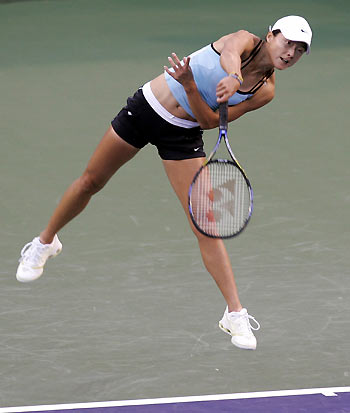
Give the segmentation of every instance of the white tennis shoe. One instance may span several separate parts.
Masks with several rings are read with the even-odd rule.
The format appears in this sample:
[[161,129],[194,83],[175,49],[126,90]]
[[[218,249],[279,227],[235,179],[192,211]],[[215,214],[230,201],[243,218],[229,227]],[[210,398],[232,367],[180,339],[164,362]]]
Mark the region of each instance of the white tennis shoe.
[[37,279],[41,276],[43,272],[44,266],[48,258],[54,257],[60,253],[62,249],[62,245],[57,236],[56,234],[51,244],[41,244],[39,237],[34,238],[32,242],[30,242],[24,246],[21,252],[21,257],[19,261],[20,263],[17,270],[16,277],[18,281],[23,282],[29,282],[33,281]]
[[[255,350],[257,345],[257,341],[252,331],[253,330],[260,330],[260,325],[255,318],[248,314],[247,310],[244,308],[239,312],[233,312],[229,313],[227,306],[223,317],[219,323],[219,327],[226,333],[232,336],[231,340],[232,344],[242,349]],[[256,323],[256,327],[254,327],[250,324],[250,320],[252,320]]]

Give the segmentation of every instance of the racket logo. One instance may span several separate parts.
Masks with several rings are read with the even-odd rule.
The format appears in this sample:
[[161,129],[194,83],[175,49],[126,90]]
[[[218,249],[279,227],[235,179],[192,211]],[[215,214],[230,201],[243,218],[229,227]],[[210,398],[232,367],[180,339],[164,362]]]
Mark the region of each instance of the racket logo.
[[208,194],[209,201],[208,222],[214,222],[219,223],[221,220],[223,214],[222,211],[225,210],[233,217],[235,216],[235,180],[231,180],[226,182],[219,187],[212,190]]

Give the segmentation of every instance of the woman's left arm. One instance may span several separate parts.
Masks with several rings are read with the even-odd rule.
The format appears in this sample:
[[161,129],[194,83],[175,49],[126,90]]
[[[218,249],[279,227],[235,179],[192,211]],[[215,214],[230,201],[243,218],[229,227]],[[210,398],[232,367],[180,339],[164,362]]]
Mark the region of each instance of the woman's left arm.
[[211,109],[209,105],[205,102],[200,94],[196,84],[194,80],[191,68],[189,64],[190,62],[190,57],[183,57],[183,65],[182,65],[176,54],[172,52],[172,57],[169,57],[168,59],[174,71],[170,71],[168,67],[164,65],[164,70],[184,87],[191,109],[197,121],[202,129],[212,129],[219,125],[219,115]]

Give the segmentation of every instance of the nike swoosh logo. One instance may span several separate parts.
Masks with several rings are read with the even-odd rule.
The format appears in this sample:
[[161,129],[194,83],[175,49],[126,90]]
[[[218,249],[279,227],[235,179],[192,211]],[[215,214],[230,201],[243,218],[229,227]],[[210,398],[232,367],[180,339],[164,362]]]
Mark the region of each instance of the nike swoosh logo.
[[194,148],[194,151],[198,151],[200,148],[199,146],[198,148]]

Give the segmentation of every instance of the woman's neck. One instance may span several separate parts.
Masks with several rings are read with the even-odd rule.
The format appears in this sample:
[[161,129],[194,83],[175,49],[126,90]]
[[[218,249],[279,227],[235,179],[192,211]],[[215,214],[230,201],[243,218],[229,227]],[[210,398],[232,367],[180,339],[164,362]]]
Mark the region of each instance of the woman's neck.
[[270,55],[267,49],[269,47],[264,39],[263,42],[259,51],[259,52],[251,63],[251,71],[258,73],[264,74],[272,70],[274,67],[273,63],[272,63]]

